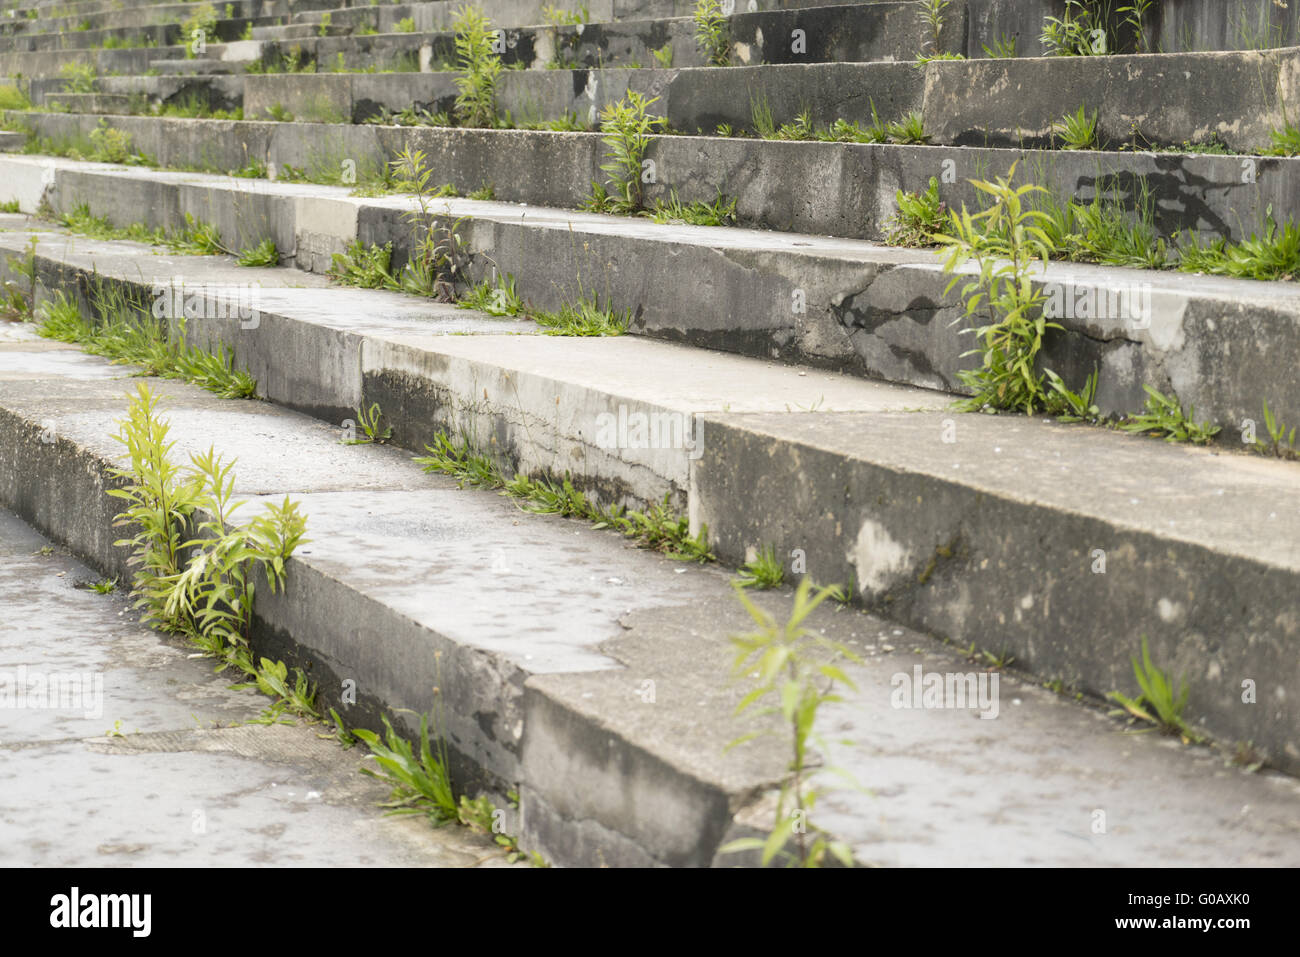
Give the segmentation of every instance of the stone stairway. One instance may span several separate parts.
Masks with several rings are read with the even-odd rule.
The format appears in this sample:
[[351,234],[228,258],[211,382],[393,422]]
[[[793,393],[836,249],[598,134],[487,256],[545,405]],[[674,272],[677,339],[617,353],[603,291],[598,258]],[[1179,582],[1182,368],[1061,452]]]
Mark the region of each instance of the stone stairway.
[[[853,693],[818,717],[837,763],[871,790],[828,793],[817,824],[848,843],[860,864],[945,864],[978,822],[981,861],[1000,864],[1295,863],[1300,679],[1300,464],[1255,450],[1265,414],[1300,423],[1300,306],[1291,269],[1300,159],[1282,154],[1296,92],[1296,11],[1241,0],[1236,21],[1195,0],[1165,3],[1143,30],[1108,24],[1115,55],[1041,57],[1043,24],[1063,3],[954,0],[938,41],[948,59],[915,62],[932,40],[913,3],[759,4],[728,16],[730,66],[706,66],[688,3],[592,4],[579,24],[520,0],[482,5],[504,40],[495,129],[430,123],[456,106],[454,3],[288,6],[232,3],[203,54],[187,57],[178,29],[198,5],[152,5],[133,26],[107,3],[0,24],[0,60],[39,109],[5,111],[31,152],[0,157],[3,277],[45,301],[62,291],[92,315],[96,282],[149,302],[176,281],[204,292],[257,285],[257,318],[188,322],[190,341],[234,351],[266,403],[216,400],[190,387],[160,383],[182,451],[214,444],[240,457],[241,495],[302,498],[314,544],[294,556],[284,595],[258,595],[259,634],[267,652],[308,667],[330,705],[347,678],[364,690],[352,720],[374,728],[382,714],[429,711],[436,683],[452,705],[446,730],[465,789],[520,794],[520,846],[571,865],[755,863],[718,852],[729,838],[767,832],[786,756],[770,739],[728,752],[744,687],[727,678],[728,638],[750,626],[725,572],[773,548],[789,578],[844,584],[853,601],[819,608],[815,627],[860,652]],[[1152,388],[1221,429],[1205,448],[1045,416],[954,412],[981,360],[943,251],[889,245],[900,193],[922,193],[932,179],[948,209],[985,203],[975,181],[1013,168],[1058,200],[1150,207],[1149,244],[1225,241],[1277,264],[1262,280],[1118,264],[1055,260],[1026,271],[1028,287],[1073,304],[1045,340],[1041,363],[1075,384],[1097,371],[1096,414],[1118,419],[1138,413]],[[128,577],[105,494],[126,371],[44,342],[24,323],[0,352],[0,501],[98,568]],[[643,510],[665,501],[706,537],[718,563],[684,566],[579,520],[527,515],[488,491],[459,490],[410,463],[439,430],[469,439],[507,474],[570,479],[598,501]],[[399,270],[428,237],[456,235],[457,293],[508,278],[529,308],[513,319],[393,291],[342,287],[325,276],[340,256],[387,245]],[[645,205],[734,200],[734,225],[709,226],[582,210],[610,161],[601,115],[639,92],[667,125],[645,145]],[[1190,683],[1187,719],[1214,747],[1126,734],[1102,703],[1109,691],[1134,692],[1131,659],[1145,639],[1156,662]],[[898,707],[897,676],[989,672],[962,656],[982,651],[1003,681],[997,720],[972,722],[972,710]],[[93,219],[110,228],[177,231],[206,222],[234,254],[272,239],[281,265],[243,269],[228,256],[175,256],[123,239],[94,239],[58,226]],[[592,296],[629,319],[625,336],[552,336],[530,317]],[[392,430],[391,446],[339,446],[339,428],[375,402]],[[392,189],[390,164],[418,149],[440,196]],[[1096,113],[1091,149],[1061,149],[1061,119],[1081,106]],[[815,132],[896,123],[916,113],[924,131],[836,142]],[[606,425],[636,419],[663,424],[668,441],[607,440]],[[160,46],[101,50],[65,39],[153,32]],[[70,61],[123,70],[78,93],[60,72]],[[91,161],[110,130],[130,163]],[[787,587],[757,598],[781,621],[792,598]],[[1263,754],[1273,770],[1250,776],[1230,759]],[[1015,36],[1019,57],[992,57],[985,48]],[[152,115],[184,100],[197,116]]]

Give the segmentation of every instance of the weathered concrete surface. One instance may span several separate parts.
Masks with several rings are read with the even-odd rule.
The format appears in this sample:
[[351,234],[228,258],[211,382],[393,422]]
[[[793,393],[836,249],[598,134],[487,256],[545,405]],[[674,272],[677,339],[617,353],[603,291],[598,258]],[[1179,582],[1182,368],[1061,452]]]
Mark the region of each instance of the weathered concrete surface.
[[[517,742],[522,841],[560,864],[731,864],[715,852],[728,833],[750,833],[786,760],[772,737],[724,753],[724,743],[755,726],[732,715],[746,686],[726,681],[729,635],[750,627],[721,571],[677,565],[565,520],[523,515],[497,496],[454,490],[378,447],[347,448],[352,464],[339,471],[307,420],[253,403],[219,403],[176,384],[155,383],[168,396],[178,453],[212,444],[240,456],[240,489],[273,493],[360,478],[383,467],[389,487],[302,493],[312,539],[290,562],[288,589],[273,601],[258,593],[264,646],[311,663],[327,704],[339,678],[356,677],[363,698],[393,709],[403,702],[391,688],[424,677],[442,687],[457,752],[467,743],[467,724]],[[1131,739],[1087,709],[1003,677],[998,720],[971,723],[972,714],[897,710],[889,704],[893,676],[918,664],[940,671],[969,671],[969,666],[912,632],[860,613],[823,607],[808,624],[868,655],[843,711],[828,711],[822,732],[837,739],[853,727],[856,746],[831,756],[873,790],[870,798],[838,794],[812,823],[833,825],[865,862],[907,864],[976,857],[984,864],[1137,864],[1153,856],[1193,864],[1292,864],[1297,858],[1294,780],[1221,768],[1219,756],[1190,754],[1151,737]],[[36,407],[54,415],[60,448],[88,464],[105,461],[81,443],[99,444],[114,414],[86,381],[34,379],[4,392],[0,406],[29,424]],[[30,436],[25,447],[0,450],[3,472],[14,461],[74,483],[82,466],[33,459],[31,424],[0,433]],[[513,692],[519,724],[501,724],[502,678],[510,671],[529,676]],[[1099,806],[1114,825],[1105,839],[1088,837]],[[772,613],[789,606],[786,590],[756,599]],[[329,659],[330,648],[352,657],[352,669]],[[422,485],[408,492],[395,487],[409,476]],[[954,793],[978,798],[954,808]],[[168,822],[184,818],[169,806]]]
[[1064,115],[1084,107],[1097,114],[1097,139],[1112,150],[1127,142],[1139,147],[1209,141],[1214,136],[1233,150],[1248,152],[1270,148],[1272,132],[1287,123],[1286,105],[1300,100],[1300,48],[1265,51],[967,61],[934,61],[925,66],[924,108],[927,130],[938,143],[981,146],[1036,146],[1049,144]]
[[[1298,769],[1300,612],[1293,583],[1300,568],[1300,472],[1290,463],[1169,445],[1155,440],[1013,417],[883,414],[704,416],[704,454],[692,471],[691,518],[710,527],[721,555],[737,561],[749,547],[770,544],[782,555],[804,549],[810,575],[817,581],[850,581],[869,606],[960,645],[1007,650],[1032,670],[1100,694],[1131,684],[1129,657],[1149,635],[1154,661],[1191,681],[1190,716],[1224,739],[1254,741],[1284,767]],[[1257,703],[1243,703],[1243,681],[1257,688]]]
[[[957,290],[948,294],[940,257],[928,251],[891,249],[857,241],[747,230],[661,225],[644,220],[457,199],[434,201],[434,222],[457,229],[472,257],[468,272],[475,280],[500,272],[515,275],[520,293],[536,308],[555,308],[597,288],[603,300],[631,311],[633,332],[745,355],[795,361],[927,388],[959,391],[958,371],[974,365]],[[1300,421],[1300,375],[1277,371],[1276,357],[1300,350],[1300,309],[1291,283],[1223,279],[1053,262],[1041,274],[1041,283],[1076,302],[1082,297],[1107,306],[1062,311],[1063,330],[1047,344],[1044,362],[1075,384],[1100,367],[1099,404],[1104,411],[1126,413],[1142,408],[1147,384],[1196,407],[1200,415],[1237,430],[1260,418],[1264,400],[1287,421]],[[270,233],[300,268],[322,272],[350,242],[394,243],[395,263],[403,262],[410,244],[409,198],[356,199],[337,188],[134,170],[22,157],[0,159],[7,185],[0,193],[35,211],[44,197],[59,212],[82,202],[120,226],[145,216],[147,225],[179,228],[187,211],[247,245]]]
[[[104,596],[88,589],[101,576],[70,557],[9,512],[0,509],[0,604],[6,609],[0,627],[0,667],[9,697],[0,707],[0,862],[7,866],[409,866],[434,867],[505,866],[505,859],[493,843],[459,828],[432,829],[421,818],[386,819],[375,805],[387,798],[388,788],[359,773],[364,748],[347,750],[320,735],[321,727],[244,724],[258,716],[268,700],[252,691],[233,691],[230,677],[213,673],[211,662],[195,659],[186,645],[143,626],[122,589]],[[15,681],[85,679],[74,698],[49,704],[30,693],[18,699]]]
[[[696,415],[708,411],[939,409],[949,401],[944,396],[838,375],[630,337],[577,339],[537,336],[531,321],[490,318],[475,312],[397,295],[329,286],[321,277],[283,269],[258,271],[257,317],[191,319],[186,330],[190,342],[211,346],[220,341],[258,381],[260,396],[339,424],[356,419],[356,409],[379,402],[396,443],[420,451],[438,429],[475,438],[508,470],[533,475],[568,476],[602,500],[644,509],[668,496],[684,509]],[[212,290],[210,298],[247,280],[250,274],[223,259],[163,256],[141,258],[138,246],[46,236],[37,249],[38,297],[62,288],[89,314],[94,305],[85,294],[92,280],[123,285],[133,298],[151,306],[164,289]],[[16,374],[26,360],[8,359]],[[4,375],[5,354],[0,351],[0,376]]]
[[[1268,208],[1281,221],[1299,216],[1300,158],[1226,156],[769,141],[735,138],[662,136],[653,138],[645,155],[655,164],[656,183],[646,185],[646,200],[714,201],[719,194],[736,200],[739,223],[764,229],[879,240],[897,209],[896,192],[924,192],[931,177],[940,179],[940,197],[952,208],[980,208],[984,201],[969,181],[1003,174],[1018,162],[1018,182],[1037,182],[1062,203],[1070,199],[1088,203],[1099,196],[1134,209],[1149,196],[1155,230],[1166,241],[1187,230],[1237,241],[1261,230]],[[598,133],[174,120],[118,116],[111,123],[131,135],[133,146],[168,166],[228,171],[259,161],[279,171],[290,165],[315,178],[337,178],[350,160],[360,182],[408,148],[424,151],[434,179],[468,192],[490,184],[499,200],[578,209],[589,198],[592,181],[603,181],[604,146]],[[100,119],[93,116],[26,114],[36,132],[59,143],[84,140]],[[353,90],[390,78],[357,76]]]

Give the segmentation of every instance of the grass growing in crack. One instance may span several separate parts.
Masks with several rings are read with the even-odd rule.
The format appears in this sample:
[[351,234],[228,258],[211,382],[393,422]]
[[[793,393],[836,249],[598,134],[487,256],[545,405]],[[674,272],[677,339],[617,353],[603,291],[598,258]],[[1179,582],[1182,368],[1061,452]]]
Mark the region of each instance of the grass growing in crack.
[[1169,676],[1154,665],[1150,656],[1146,635],[1142,639],[1142,662],[1132,656],[1133,671],[1141,693],[1134,699],[1119,692],[1111,692],[1108,697],[1120,704],[1122,710],[1115,712],[1152,725],[1163,733],[1179,736],[1185,744],[1203,742],[1206,738],[1189,725],[1183,716],[1189,695],[1189,688],[1185,677],[1181,680],[1179,692],[1175,693],[1174,685]]
[[254,246],[241,251],[238,257],[238,265],[246,267],[271,267],[278,266],[280,257],[274,240],[266,238]]
[[673,63],[673,49],[672,42],[670,41],[663,46],[651,51],[656,61],[661,68],[671,68]]
[[710,66],[727,66],[730,62],[730,34],[728,18],[724,15],[721,0],[696,0],[693,16],[697,46]]
[[916,247],[933,245],[936,241],[936,235],[942,232],[948,220],[947,205],[940,201],[938,178],[931,177],[926,191],[922,193],[910,193],[899,190],[896,194],[897,210],[885,224],[886,242],[890,245]]
[[382,413],[378,403],[372,403],[369,408],[359,407],[356,411],[355,426],[360,429],[361,435],[341,440],[341,444],[348,445],[373,444],[381,444],[391,439],[392,435],[391,427],[381,428]]
[[526,307],[524,301],[517,293],[514,275],[508,274],[504,277],[496,276],[495,281],[485,280],[472,286],[468,292],[460,297],[456,304],[458,308],[474,309],[497,317],[516,317],[524,313]]
[[1163,436],[1168,442],[1188,442],[1194,444],[1208,444],[1221,429],[1207,421],[1199,424],[1194,421],[1194,408],[1189,406],[1185,413],[1176,397],[1166,396],[1147,384],[1143,389],[1148,393],[1144,413],[1132,415],[1118,426],[1123,431],[1134,433],[1153,433]]
[[612,528],[642,546],[679,560],[705,562],[715,560],[708,546],[706,525],[694,536],[690,535],[688,518],[674,514],[668,504],[668,498],[643,512],[616,506],[601,508],[573,485],[569,476],[557,481],[547,478],[534,479],[520,474],[507,480],[491,458],[474,450],[466,438],[455,441],[441,430],[434,435],[433,444],[425,447],[428,455],[413,459],[427,472],[445,474],[455,479],[460,487],[495,489],[511,497],[523,510],[579,518],[592,522],[593,528]]
[[326,276],[340,284],[364,288],[392,288],[396,283],[390,271],[392,243],[388,242],[382,246],[372,244],[368,246],[360,240],[353,240],[344,253],[334,253]]
[[619,312],[600,304],[595,294],[581,294],[578,299],[563,303],[556,311],[536,310],[530,314],[546,334],[564,336],[617,336],[625,333],[631,321],[630,308]]
[[1273,219],[1271,204],[1266,211],[1263,235],[1254,233],[1250,237],[1237,243],[1231,243],[1220,237],[1203,244],[1195,234],[1178,237],[1179,270],[1258,280],[1291,280],[1300,274],[1300,226],[1292,222],[1280,225]]
[[1013,35],[1002,34],[993,41],[993,46],[982,44],[983,51],[988,58],[1017,58],[1017,37]]
[[1282,156],[1295,156],[1300,155],[1300,128],[1287,120],[1281,129],[1274,129],[1271,133],[1272,146],[1265,151],[1265,155]]
[[1068,113],[1054,124],[1054,132],[1060,141],[1060,148],[1066,150],[1090,150],[1098,148],[1096,132],[1098,116],[1098,110],[1088,114],[1085,106],[1081,105],[1075,113]]
[[83,316],[77,304],[61,293],[41,306],[38,333],[44,337],[79,345],[86,352],[107,358],[114,362],[139,366],[141,375],[184,380],[224,398],[253,398],[256,394],[256,379],[235,367],[235,356],[219,343],[214,352],[187,343],[184,320],[178,320],[174,334],[169,335],[167,320],[156,318],[151,310],[130,300],[123,294],[101,289],[94,294],[95,309],[101,318],[97,322]]
[[1300,459],[1300,451],[1296,447],[1297,430],[1294,426],[1288,431],[1287,426],[1273,414],[1266,399],[1263,403],[1264,424],[1270,440],[1266,443],[1258,440],[1254,443],[1256,450],[1284,459]]
[[[832,840],[809,820],[821,792],[809,783],[809,743],[827,751],[826,744],[814,729],[820,707],[843,699],[835,690],[837,683],[856,691],[854,683],[837,663],[840,659],[855,662],[860,660],[847,646],[829,640],[803,624],[811,613],[827,598],[837,593],[834,586],[813,591],[811,579],[805,577],[797,588],[790,617],[783,624],[752,603],[740,587],[735,592],[758,627],[754,632],[730,638],[736,650],[732,671],[735,678],[755,679],[757,684],[742,700],[735,711],[741,715],[760,702],[774,701],[757,713],[779,715],[790,747],[789,777],[782,783],[773,829],[766,839],[746,838],[730,842],[720,849],[724,854],[759,849],[763,867],[783,856],[788,866],[818,867],[832,859],[849,868],[855,864],[849,846]],[[728,744],[728,749],[757,737],[761,732],[751,732]],[[793,841],[794,851],[785,850]]]
[[129,465],[109,471],[120,484],[106,493],[126,503],[113,524],[135,533],[113,544],[131,549],[130,563],[135,569],[131,594],[147,621],[160,629],[186,637],[204,653],[219,660],[219,671],[234,665],[274,700],[264,719],[280,721],[286,712],[318,720],[312,687],[298,668],[291,682],[285,664],[264,658],[255,663],[249,645],[257,577],[262,576],[273,594],[284,587],[287,560],[305,540],[306,519],[287,495],[281,504],[268,503],[259,515],[240,525],[233,514],[245,503],[234,501],[234,461],[227,462],[212,449],[205,454],[193,454],[185,468],[170,461],[169,423],[159,415],[159,400],[145,383],[139,383],[115,439],[125,447]]
[[109,594],[115,591],[118,583],[116,578],[104,578],[97,582],[90,583],[89,588],[98,594]]
[[778,586],[784,582],[784,569],[774,547],[769,546],[759,549],[753,559],[745,563],[739,570],[735,584],[742,588],[770,589]]
[[98,74],[96,69],[93,65],[73,62],[63,63],[59,70],[59,76],[64,80],[64,92],[82,94],[95,92],[97,84]]
[[716,198],[712,203],[696,200],[685,204],[680,201],[675,190],[670,191],[669,201],[657,200],[654,205],[647,213],[657,224],[684,224],[706,226],[722,226],[735,225],[737,200],[724,198],[720,189]]
[[460,125],[474,127],[493,127],[497,125],[496,84],[502,69],[499,57],[493,48],[497,33],[490,28],[488,18],[479,10],[465,6],[454,17],[455,47],[460,73],[455,82],[458,92],[453,109]]
[[106,218],[93,216],[87,203],[81,203],[59,218],[59,224],[70,231],[95,239],[108,240],[126,240],[166,247],[176,253],[190,255],[214,255],[229,252],[222,242],[216,226],[198,221],[189,213],[185,214],[185,228],[169,232],[160,228],[150,229],[142,223],[134,223],[122,228],[113,226]]

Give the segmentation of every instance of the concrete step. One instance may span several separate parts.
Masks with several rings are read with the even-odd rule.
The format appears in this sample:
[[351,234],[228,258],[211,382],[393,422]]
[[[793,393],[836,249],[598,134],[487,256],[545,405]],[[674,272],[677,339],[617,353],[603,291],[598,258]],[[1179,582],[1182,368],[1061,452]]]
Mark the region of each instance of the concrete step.
[[[500,319],[465,327],[464,313],[406,298],[404,311],[393,311],[390,294],[294,287],[288,270],[267,276],[254,321],[213,319],[190,325],[196,341],[223,342],[257,376],[268,399],[340,422],[357,406],[379,401],[394,429],[394,441],[417,451],[437,428],[475,437],[508,471],[569,476],[603,501],[636,505],[664,498],[688,508],[693,530],[705,529],[723,559],[735,564],[772,543],[780,556],[799,556],[817,582],[848,582],[864,605],[957,645],[1007,650],[1036,674],[1097,695],[1128,686],[1131,655],[1147,635],[1156,660],[1190,678],[1190,718],[1224,742],[1251,741],[1283,769],[1300,770],[1297,641],[1296,577],[1300,574],[1300,472],[1294,464],[1225,451],[1185,448],[1093,427],[1046,424],[1016,416],[959,416],[945,409],[942,396],[632,338],[582,340],[491,334],[531,330]],[[84,289],[93,277],[125,283],[147,303],[181,277],[190,289],[221,291],[252,280],[226,260],[141,257],[133,246],[56,238],[36,246],[38,273],[47,288]],[[671,427],[644,442],[605,431],[638,415]],[[2,245],[20,255],[28,238],[12,232]],[[43,367],[27,357],[14,368]]]
[[[525,515],[499,496],[458,490],[387,447],[339,445],[337,429],[262,402],[225,402],[173,382],[150,382],[165,397],[177,458],[212,446],[237,457],[237,496],[295,497],[309,516],[310,542],[291,558],[283,593],[257,595],[258,649],[310,668],[325,704],[337,704],[343,680],[353,680],[359,696],[347,719],[372,726],[378,713],[404,707],[429,711],[436,682],[446,703],[445,726],[459,774],[475,772],[489,794],[518,789],[521,845],[568,865],[708,865],[744,861],[717,853],[723,841],[771,827],[771,790],[786,767],[786,753],[774,735],[728,751],[727,741],[762,724],[734,717],[746,684],[728,681],[729,636],[752,628],[720,569],[676,564],[569,520]],[[847,668],[858,689],[818,715],[820,732],[839,741],[822,757],[854,775],[870,792],[834,790],[819,801],[811,822],[846,840],[861,863],[919,865],[949,860],[959,848],[990,864],[1133,865],[1153,858],[1190,865],[1293,865],[1300,860],[1292,819],[1298,787],[1292,778],[1225,767],[1221,756],[1150,736],[1126,736],[1099,713],[1006,674],[976,720],[973,708],[896,708],[899,675],[973,673],[970,664],[914,632],[879,618],[823,605],[807,623],[828,638],[850,644],[865,660]],[[103,570],[120,570],[104,471],[119,455],[111,440],[129,384],[98,359],[59,364],[47,344],[20,339],[3,346],[5,390],[0,395],[0,500]],[[755,596],[759,606],[785,619],[791,595],[784,589]],[[1202,839],[1231,826],[1233,841]]]
[[[656,182],[645,186],[647,201],[714,202],[719,194],[735,200],[738,223],[767,229],[882,241],[897,210],[896,191],[925,192],[930,179],[942,177],[938,195],[949,208],[981,209],[985,198],[969,181],[1002,174],[1018,163],[1018,182],[1036,182],[1060,201],[1091,202],[1100,195],[1134,208],[1150,197],[1154,233],[1171,245],[1179,232],[1238,241],[1260,232],[1269,210],[1278,221],[1300,220],[1300,158],[985,148],[785,141],[714,137],[657,136],[652,138],[645,155],[655,166]],[[167,166],[221,170],[241,167],[251,161],[319,170],[350,158],[359,170],[378,170],[407,148],[424,151],[440,179],[472,189],[491,181],[500,200],[579,209],[589,197],[592,183],[604,180],[605,147],[600,135],[567,132],[419,127],[388,127],[249,122],[232,127],[180,126],[169,120],[124,117],[113,124],[130,134],[136,147]],[[356,75],[345,97],[334,96],[334,82],[296,84],[297,96],[270,104],[305,119],[378,108],[375,88],[395,86],[393,78]],[[153,104],[199,96],[215,110],[238,106],[242,77],[215,78],[207,90],[166,77],[104,79],[104,92],[124,92],[137,84]],[[86,138],[100,117],[15,113],[10,115],[50,141]],[[427,75],[406,75],[407,105],[431,111],[446,108],[453,94],[432,97]],[[70,105],[76,101],[33,82],[33,96]]]
[[2,741],[3,779],[0,862],[8,867],[198,866],[262,866],[268,863],[328,866],[340,852],[357,866],[455,867],[510,866],[501,848],[464,828],[431,829],[423,819],[383,817],[375,805],[387,799],[389,788],[358,773],[363,756],[320,737],[318,726],[256,723],[269,699],[250,691],[234,691],[228,678],[188,653],[191,649],[141,624],[123,585],[110,594],[96,594],[89,586],[104,579],[6,510],[0,509],[0,599],[7,612],[0,642],[8,701],[13,701],[15,679],[62,681],[75,697],[36,704],[35,696],[6,707]]
[[[660,225],[645,220],[501,203],[439,198],[431,209],[433,223],[457,226],[469,255],[468,275],[476,281],[499,271],[514,275],[521,293],[537,308],[556,308],[577,296],[581,276],[617,308],[632,311],[634,333],[752,356],[782,359],[929,388],[960,392],[959,371],[973,366],[961,300],[935,252],[888,248],[862,241],[743,229]],[[1149,385],[1224,428],[1225,441],[1241,434],[1247,419],[1259,423],[1264,400],[1284,422],[1300,422],[1300,376],[1276,374],[1278,358],[1299,352],[1300,307],[1290,282],[1261,282],[1054,262],[1035,275],[1045,292],[1062,300],[1106,302],[1106,309],[1062,310],[1062,330],[1047,345],[1044,362],[1074,384],[1100,369],[1097,402],[1103,411],[1125,414],[1142,409]],[[397,264],[404,261],[412,233],[403,215],[416,207],[411,197],[354,198],[349,189],[120,168],[33,157],[8,157],[0,163],[6,177],[0,200],[17,199],[23,211],[35,211],[43,201],[60,213],[82,204],[120,227],[142,220],[150,227],[182,228],[186,211],[217,225],[230,244],[249,247],[269,235],[300,269],[321,272],[352,242],[393,243]]]

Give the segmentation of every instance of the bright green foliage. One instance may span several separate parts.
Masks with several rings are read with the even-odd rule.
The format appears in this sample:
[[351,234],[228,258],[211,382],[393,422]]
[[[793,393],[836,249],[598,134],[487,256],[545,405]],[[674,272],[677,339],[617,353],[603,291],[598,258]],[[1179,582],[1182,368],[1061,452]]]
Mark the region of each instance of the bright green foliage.
[[944,270],[954,275],[946,290],[951,291],[963,278],[956,270],[974,260],[979,275],[966,281],[961,290],[967,318],[987,309],[989,321],[969,331],[976,335],[981,345],[969,353],[983,356],[982,368],[960,372],[961,380],[975,395],[959,403],[958,408],[975,412],[987,407],[997,410],[1020,410],[1030,415],[1041,409],[1064,411],[1035,365],[1047,331],[1062,328],[1042,316],[1043,290],[1035,287],[1031,275],[1035,261],[1046,263],[1052,247],[1041,226],[1046,214],[1026,206],[1025,197],[1047,192],[1034,184],[1012,187],[1016,167],[1014,163],[1006,177],[996,178],[994,182],[972,181],[973,186],[992,197],[994,204],[973,216],[965,208],[951,213],[949,233],[935,238],[950,249]]
[[1098,112],[1087,113],[1085,108],[1082,104],[1076,113],[1066,115],[1055,125],[1055,130],[1061,141],[1061,148],[1068,150],[1088,150],[1097,148],[1096,131]]
[[1136,698],[1130,698],[1118,692],[1111,692],[1109,697],[1121,705],[1123,711],[1132,717],[1153,725],[1164,733],[1179,736],[1184,743],[1199,743],[1205,740],[1204,736],[1189,725],[1183,717],[1190,691],[1185,676],[1177,695],[1169,676],[1154,665],[1150,656],[1146,635],[1142,639],[1142,664],[1135,657],[1131,658],[1135,676],[1141,692]]
[[896,191],[897,212],[885,223],[886,242],[891,245],[918,247],[933,245],[936,241],[936,235],[942,232],[949,219],[946,204],[940,201],[938,178],[931,177],[926,191],[922,193],[908,193],[901,190]]
[[502,69],[499,57],[493,48],[497,35],[481,11],[468,7],[459,11],[454,20],[456,53],[461,74],[456,81],[458,94],[453,108],[460,125],[474,127],[493,127],[498,123],[495,96],[497,80]]
[[[832,858],[848,868],[854,864],[849,846],[832,840],[809,820],[821,792],[809,783],[809,743],[827,751],[827,746],[814,729],[820,707],[843,699],[835,690],[837,682],[856,691],[854,683],[836,662],[840,660],[860,661],[851,650],[804,625],[810,615],[827,598],[839,594],[835,586],[815,590],[810,578],[805,577],[797,588],[790,618],[783,624],[755,605],[739,586],[735,592],[758,627],[755,632],[730,638],[736,652],[732,669],[734,677],[756,681],[756,685],[742,700],[735,711],[741,715],[758,703],[773,702],[758,710],[757,715],[779,715],[790,746],[789,780],[783,781],[773,830],[766,839],[750,838],[734,841],[723,847],[723,853],[761,849],[763,867],[783,855],[789,866],[819,867]],[[757,737],[762,732],[751,732],[732,742],[731,747]],[[793,840],[794,853],[785,849]]]
[[593,184],[593,195],[586,205],[595,211],[628,214],[639,212],[644,207],[643,172],[645,154],[654,130],[664,124],[664,117],[648,115],[647,111],[659,98],[647,99],[643,94],[630,90],[621,101],[607,105],[602,114],[602,141],[606,147],[606,161],[600,169],[608,175],[608,182],[614,189],[610,195],[602,184]]
[[727,66],[730,62],[730,35],[728,18],[723,14],[721,0],[696,0],[694,18],[697,45],[710,66]]
[[768,589],[779,586],[784,580],[784,569],[774,547],[769,546],[758,550],[755,558],[741,567],[736,583],[739,587],[746,588]]
[[1194,407],[1189,406],[1185,413],[1176,397],[1166,396],[1148,385],[1143,386],[1148,395],[1145,412],[1131,416],[1119,425],[1122,430],[1137,433],[1158,433],[1171,442],[1189,442],[1193,444],[1208,444],[1221,429],[1207,421],[1199,424],[1194,423]]

